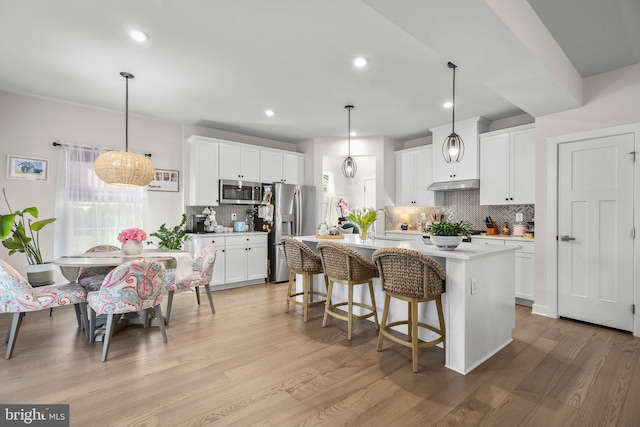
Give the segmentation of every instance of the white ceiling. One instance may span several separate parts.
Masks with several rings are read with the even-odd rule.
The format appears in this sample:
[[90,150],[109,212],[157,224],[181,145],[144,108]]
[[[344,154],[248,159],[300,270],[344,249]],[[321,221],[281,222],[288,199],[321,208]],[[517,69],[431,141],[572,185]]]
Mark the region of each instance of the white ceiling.
[[[171,122],[204,126],[288,142],[299,142],[316,136],[346,136],[347,114],[343,106],[353,103],[352,128],[362,136],[386,136],[406,140],[429,134],[428,128],[449,123],[452,112],[441,107],[451,96],[451,73],[447,61],[457,63],[456,120],[481,115],[492,121],[524,113],[537,116],[580,106],[583,77],[640,62],[640,9],[638,0],[528,0],[325,0],[321,1],[281,0],[128,0],[93,1],[81,0],[0,0],[0,90],[84,104],[119,111],[124,111],[124,80],[118,73],[125,70],[137,76],[130,83],[130,112]],[[151,36],[143,46],[130,39],[127,32],[136,27]],[[359,54],[369,60],[367,67],[357,70],[351,62]],[[275,117],[265,117],[264,110],[274,109]]]

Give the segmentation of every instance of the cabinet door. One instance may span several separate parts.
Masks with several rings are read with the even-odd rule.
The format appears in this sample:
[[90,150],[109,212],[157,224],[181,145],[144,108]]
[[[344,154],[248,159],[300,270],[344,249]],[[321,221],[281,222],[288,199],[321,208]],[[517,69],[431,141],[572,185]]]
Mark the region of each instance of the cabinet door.
[[278,152],[264,150],[260,150],[260,182],[265,183],[271,183],[283,181],[283,155]]
[[247,280],[263,279],[267,277],[267,244],[262,244],[260,245],[252,245],[248,247],[247,268]]
[[415,152],[413,151],[396,153],[396,205],[403,206],[415,204]]
[[241,147],[241,170],[242,180],[257,182],[260,182],[260,151],[261,150],[247,147]]
[[512,203],[517,204],[535,204],[535,128],[523,130],[511,133],[511,170],[512,178],[511,197],[513,197]]
[[211,281],[211,286],[216,286],[223,285],[225,282],[226,249],[224,246],[223,246],[217,248],[216,260],[214,266],[213,275]]
[[201,141],[192,141],[189,146],[190,152],[189,197],[189,205],[196,206],[213,206],[218,205],[218,147],[217,143]]
[[247,267],[248,249],[246,245],[226,246],[225,267],[225,283],[232,283],[246,280],[247,276]]
[[483,138],[481,136],[480,149],[480,205],[502,205],[510,203],[510,138],[508,133]]
[[428,191],[427,188],[433,182],[432,177],[432,147],[430,146],[415,152],[415,161],[414,165],[415,175],[414,182],[415,194],[414,199],[417,205],[424,206],[433,206],[435,203],[435,193],[432,191]]
[[220,144],[219,151],[220,155],[219,162],[219,178],[224,179],[237,180],[242,179],[241,168],[241,153],[240,147],[229,144]]
[[300,155],[284,153],[283,156],[283,174],[284,182],[288,184],[303,184],[304,157]]
[[533,301],[534,299],[533,293],[534,289],[534,255],[527,253],[521,253],[518,251],[515,255],[515,297]]

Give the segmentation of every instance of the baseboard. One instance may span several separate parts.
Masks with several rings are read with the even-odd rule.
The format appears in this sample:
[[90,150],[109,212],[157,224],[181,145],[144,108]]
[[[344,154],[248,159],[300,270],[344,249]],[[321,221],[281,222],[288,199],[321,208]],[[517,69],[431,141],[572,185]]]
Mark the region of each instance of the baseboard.
[[548,307],[546,306],[541,305],[537,304],[533,304],[532,307],[532,313],[534,314],[543,316],[548,317]]

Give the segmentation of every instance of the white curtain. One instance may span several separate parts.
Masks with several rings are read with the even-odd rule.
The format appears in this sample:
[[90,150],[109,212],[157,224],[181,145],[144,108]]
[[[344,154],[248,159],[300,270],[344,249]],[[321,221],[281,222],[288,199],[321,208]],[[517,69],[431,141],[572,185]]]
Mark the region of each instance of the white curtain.
[[74,146],[61,146],[59,155],[55,213],[56,218],[55,229],[54,257],[80,253],[96,245],[105,244],[121,246],[116,237],[120,231],[127,228],[137,227],[143,229],[147,219],[147,187],[129,187],[106,184],[97,177],[93,168],[94,161],[104,150]]

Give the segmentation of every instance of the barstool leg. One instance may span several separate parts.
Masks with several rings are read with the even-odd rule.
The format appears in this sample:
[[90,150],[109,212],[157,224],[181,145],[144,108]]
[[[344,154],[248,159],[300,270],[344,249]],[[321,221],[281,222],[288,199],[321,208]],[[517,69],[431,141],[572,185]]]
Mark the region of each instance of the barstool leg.
[[418,303],[416,299],[412,299],[410,303],[411,307],[411,322],[410,326],[412,330],[412,350],[413,368],[413,372],[418,372],[418,347],[419,343],[418,332]]
[[286,300],[286,304],[285,313],[289,313],[289,307],[293,282],[293,280],[295,273],[292,271],[290,271],[289,278],[288,288]]
[[353,314],[353,286],[350,282],[348,285],[348,340],[350,341],[352,337]]
[[412,326],[411,328],[412,322],[412,317],[411,302],[409,301],[407,302],[408,318],[408,323],[407,327],[408,327],[407,333],[409,342],[412,342]]
[[311,278],[310,274],[304,271],[303,276],[303,308],[304,320],[305,324],[308,320],[309,295],[309,288],[310,286],[309,281]]
[[328,283],[327,294],[325,305],[325,311],[323,319],[322,327],[324,328],[326,325],[331,304],[331,299],[333,287],[334,282],[330,279],[328,279]]
[[440,328],[442,336],[443,350],[444,350],[446,355],[446,330],[443,313],[443,309],[442,304],[441,295],[438,295],[435,300],[437,308],[438,316],[440,324]]
[[389,308],[390,302],[390,295],[386,294],[385,297],[384,307],[383,310],[382,321],[379,334],[377,351],[381,351],[382,347],[383,337],[383,332],[385,331],[386,327]]
[[369,287],[370,295],[372,303],[373,310],[375,323],[376,325],[376,329],[378,330],[380,329],[379,324],[377,313],[377,308],[374,291],[372,279],[371,281],[370,279],[368,283]]

